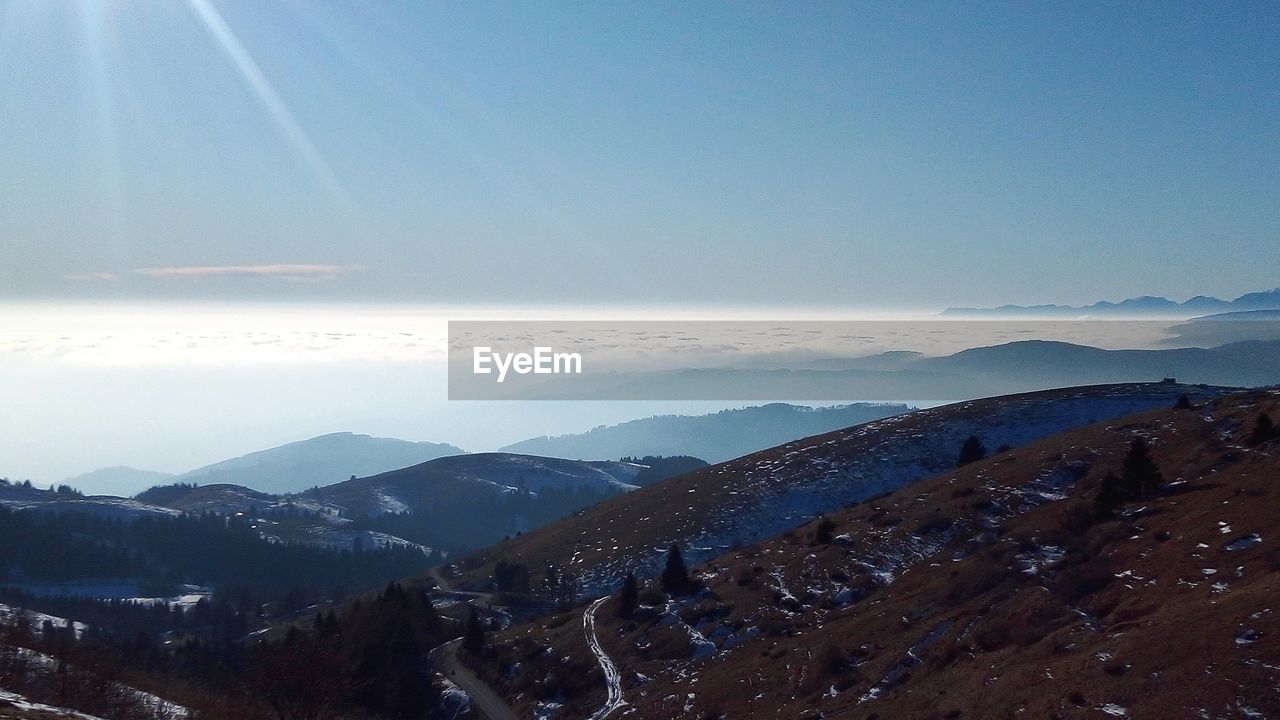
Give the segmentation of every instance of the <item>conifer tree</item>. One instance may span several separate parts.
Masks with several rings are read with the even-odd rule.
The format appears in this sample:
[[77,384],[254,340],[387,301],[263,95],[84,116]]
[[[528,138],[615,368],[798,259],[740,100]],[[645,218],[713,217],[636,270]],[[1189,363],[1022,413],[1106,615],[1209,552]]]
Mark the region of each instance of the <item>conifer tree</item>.
[[837,524],[829,518],[824,516],[819,522],[816,529],[816,541],[820,544],[830,544],[833,540],[833,534]]
[[976,435],[971,435],[963,442],[957,461],[957,467],[963,466],[970,463],[980,460],[986,457],[987,453],[986,447]]
[[629,572],[625,577],[620,593],[619,600],[618,616],[623,619],[629,619],[637,609],[639,601],[639,591],[638,582],[634,574]]
[[1122,469],[1123,491],[1133,499],[1140,499],[1152,496],[1163,482],[1163,477],[1151,456],[1148,441],[1140,435],[1132,440],[1129,451],[1124,460]]
[[664,569],[661,576],[661,586],[663,591],[674,596],[681,595],[688,592],[690,584],[690,579],[679,547],[676,543],[672,543],[668,550]]
[[1257,446],[1267,442],[1280,436],[1280,430],[1278,430],[1271,418],[1266,413],[1262,413],[1257,418],[1250,442],[1251,445]]
[[1119,478],[1113,472],[1107,472],[1102,480],[1099,493],[1095,499],[1095,511],[1097,516],[1102,519],[1111,518],[1123,503],[1125,498]]
[[473,606],[468,617],[464,636],[463,645],[466,650],[473,654],[479,654],[483,650],[485,642],[485,635],[483,625],[475,608]]

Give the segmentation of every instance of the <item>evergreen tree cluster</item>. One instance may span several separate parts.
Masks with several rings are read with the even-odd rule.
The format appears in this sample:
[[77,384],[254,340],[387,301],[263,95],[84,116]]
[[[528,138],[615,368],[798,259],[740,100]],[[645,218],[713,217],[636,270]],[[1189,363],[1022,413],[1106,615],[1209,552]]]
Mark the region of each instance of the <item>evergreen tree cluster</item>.
[[639,486],[648,486],[669,478],[695,471],[709,465],[707,462],[699,458],[685,455],[671,456],[660,456],[649,455],[641,457],[623,456],[619,462],[632,463],[645,466],[631,482]]
[[[221,613],[238,614],[229,604],[210,603],[204,611],[189,610],[189,628],[172,647],[142,634],[134,638],[98,635],[88,630],[80,640],[69,630],[47,621],[40,629],[14,625],[5,629],[1,639],[7,644],[36,649],[59,658],[58,668],[74,667],[76,684],[94,682],[85,672],[160,690],[163,684],[194,682],[211,694],[211,707],[194,708],[200,717],[317,719],[322,718],[352,718],[404,720],[440,717],[439,698],[428,652],[451,638],[425,591],[391,583],[374,598],[355,601],[342,610],[318,613],[314,618],[264,640],[246,641],[243,625],[218,634],[197,632],[195,623],[203,620],[215,623]],[[226,698],[234,698],[237,705],[226,707]]]
[[1095,506],[1099,517],[1110,518],[1126,503],[1150,498],[1156,494],[1163,483],[1163,476],[1151,455],[1149,442],[1143,437],[1137,436],[1131,441],[1129,449],[1122,463],[1122,470],[1119,476],[1109,471],[1103,478],[1099,492],[1095,500]]
[[258,536],[249,519],[225,517],[211,514],[121,519],[76,512],[48,513],[0,508],[0,584],[55,583],[100,579],[139,581],[172,586],[182,583],[221,586],[246,585],[261,593],[282,593],[299,584],[325,588],[338,586],[369,587],[426,570],[431,560],[415,547],[392,547],[361,553],[315,546],[267,542]]
[[257,697],[266,701],[280,717],[364,717],[406,720],[430,717],[439,704],[439,694],[433,686],[429,651],[451,637],[424,589],[408,589],[393,581],[372,600],[356,600],[343,610],[317,614],[308,629],[292,626],[283,637],[246,647],[242,676]]

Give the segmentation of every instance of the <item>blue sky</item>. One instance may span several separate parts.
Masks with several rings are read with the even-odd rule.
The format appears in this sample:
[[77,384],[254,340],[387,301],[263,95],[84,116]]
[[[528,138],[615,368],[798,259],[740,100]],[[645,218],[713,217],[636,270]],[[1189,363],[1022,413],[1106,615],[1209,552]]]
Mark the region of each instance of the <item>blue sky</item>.
[[1273,3],[669,3],[312,3],[301,0],[0,0],[0,298],[185,297],[407,301],[441,304],[738,304],[917,308],[1021,302],[1085,302],[1143,294],[1228,296],[1278,285],[1280,206],[1280,7]]

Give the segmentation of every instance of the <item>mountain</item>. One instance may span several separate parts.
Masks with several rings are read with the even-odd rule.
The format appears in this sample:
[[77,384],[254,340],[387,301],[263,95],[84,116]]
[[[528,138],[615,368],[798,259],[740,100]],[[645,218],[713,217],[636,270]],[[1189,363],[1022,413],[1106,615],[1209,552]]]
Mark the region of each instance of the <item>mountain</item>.
[[375,475],[351,479],[298,493],[275,495],[232,484],[195,485],[180,483],[152,488],[137,496],[137,500],[186,513],[251,516],[260,535],[271,541],[321,545],[340,548],[411,545],[453,553],[482,547],[510,535],[533,529],[593,503],[637,488],[632,482],[643,476],[648,483],[662,479],[643,464],[628,462],[587,462],[504,453],[483,453],[448,456]]
[[369,477],[355,479],[322,488],[320,492],[326,501],[342,505],[350,514],[377,515],[410,511],[433,513],[457,512],[447,504],[452,497],[460,498],[486,494],[496,497],[513,497],[521,495],[544,495],[555,492],[612,494],[637,489],[631,482],[644,467],[634,463],[602,461],[580,461],[500,452],[451,456]]
[[799,438],[906,412],[911,409],[904,405],[856,404],[816,408],[779,403],[729,410],[701,416],[660,416],[636,420],[616,425],[598,427],[584,433],[529,439],[506,446],[501,451],[570,458],[618,458],[626,456],[656,455],[660,456],[689,455],[713,462],[720,462]]
[[990,384],[1029,385],[1052,384],[1062,385],[1125,381],[1143,378],[1175,377],[1185,382],[1240,386],[1256,386],[1280,382],[1280,341],[1232,343],[1212,348],[1178,348],[1155,350],[1108,350],[1061,342],[1033,340],[966,350],[941,358],[926,358],[917,362],[916,369],[955,376],[965,376]]
[[173,482],[207,484],[235,484],[270,493],[289,493],[338,482],[354,476],[363,476],[408,466],[445,456],[463,454],[463,450],[448,444],[409,441],[343,432],[339,432],[296,442],[207,465],[172,478]]
[[[775,369],[708,368],[646,373],[612,373],[601,377],[574,376],[573,381],[556,386],[554,379],[547,382],[547,398],[626,399],[668,397],[703,399],[751,396],[805,398],[857,397],[864,398],[923,398],[937,400],[985,397],[1076,385],[1151,381],[1171,377],[1186,383],[1249,387],[1280,383],[1280,340],[1233,342],[1210,348],[1190,347],[1147,350],[1109,350],[1063,342],[1030,340],[964,350],[947,356],[931,357],[910,352],[820,361],[815,368]],[[1262,327],[1267,323],[1231,323]]]
[[[1280,417],[1280,393],[1255,391],[1207,400],[1193,410],[1161,409],[1059,433],[844,508],[783,534],[721,554],[690,572],[697,584],[690,594],[670,597],[642,578],[634,611],[622,619],[619,595],[493,635],[484,653],[470,656],[473,667],[518,712],[533,716],[554,701],[559,720],[577,720],[625,703],[628,718],[1061,718],[1280,718],[1280,619],[1274,604],[1280,590],[1280,561],[1272,537],[1280,523],[1280,439],[1256,446],[1249,435],[1261,414]],[[796,443],[791,463],[824,465],[831,453],[823,443]],[[1148,458],[1164,482],[1138,483],[1150,474],[1136,458]],[[914,425],[927,434],[947,433],[947,425]],[[1138,437],[1151,449],[1134,450]]]
[[1280,340],[1280,310],[1245,310],[1200,316],[1170,327],[1171,336],[1166,342],[1171,345],[1207,347],[1245,341]]
[[175,476],[171,473],[143,470],[126,466],[113,466],[99,469],[64,480],[64,484],[93,495],[108,495],[131,496],[149,487],[169,481]]
[[497,562],[518,563],[532,569],[553,565],[572,570],[585,595],[615,587],[627,570],[649,573],[661,563],[664,549],[678,541],[696,561],[782,533],[818,515],[954,467],[962,443],[973,434],[992,449],[1005,445],[1018,447],[1064,430],[1144,410],[1172,406],[1180,395],[1212,397],[1225,391],[1163,382],[1071,388],[965,402],[904,414],[793,442],[670,479],[587,508],[562,521],[486,549],[458,562],[453,570],[474,587],[487,587]]
[[1230,301],[1207,296],[1197,296],[1181,303],[1161,297],[1145,296],[1127,299],[1117,303],[1103,301],[1083,306],[1049,305],[1035,305],[1031,306],[1007,305],[991,308],[948,308],[941,314],[948,316],[981,317],[1018,316],[1025,317],[1059,317],[1089,315],[1112,315],[1139,316],[1146,315],[1169,316],[1187,316],[1243,310],[1280,309],[1280,289],[1244,294]]

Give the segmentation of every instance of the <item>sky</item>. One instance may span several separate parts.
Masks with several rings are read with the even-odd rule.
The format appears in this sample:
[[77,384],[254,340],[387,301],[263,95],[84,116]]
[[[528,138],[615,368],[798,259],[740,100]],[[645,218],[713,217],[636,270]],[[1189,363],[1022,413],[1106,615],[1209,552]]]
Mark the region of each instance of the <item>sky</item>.
[[178,298],[504,305],[551,304],[933,307],[1043,302],[1084,303],[1144,294],[1229,296],[1276,286],[1280,252],[1280,7],[1273,3],[313,3],[291,0],[1,0],[0,31],[0,299]]
[[172,472],[325,432],[350,431],[452,443],[474,450],[680,408],[600,403],[449,403],[446,395],[438,328],[455,318],[703,316],[800,320],[830,314],[1036,303],[1082,304],[1142,295],[1231,297],[1280,285],[1280,6],[1275,3],[589,3],[248,0],[0,0],[0,475],[47,482],[120,463]]

